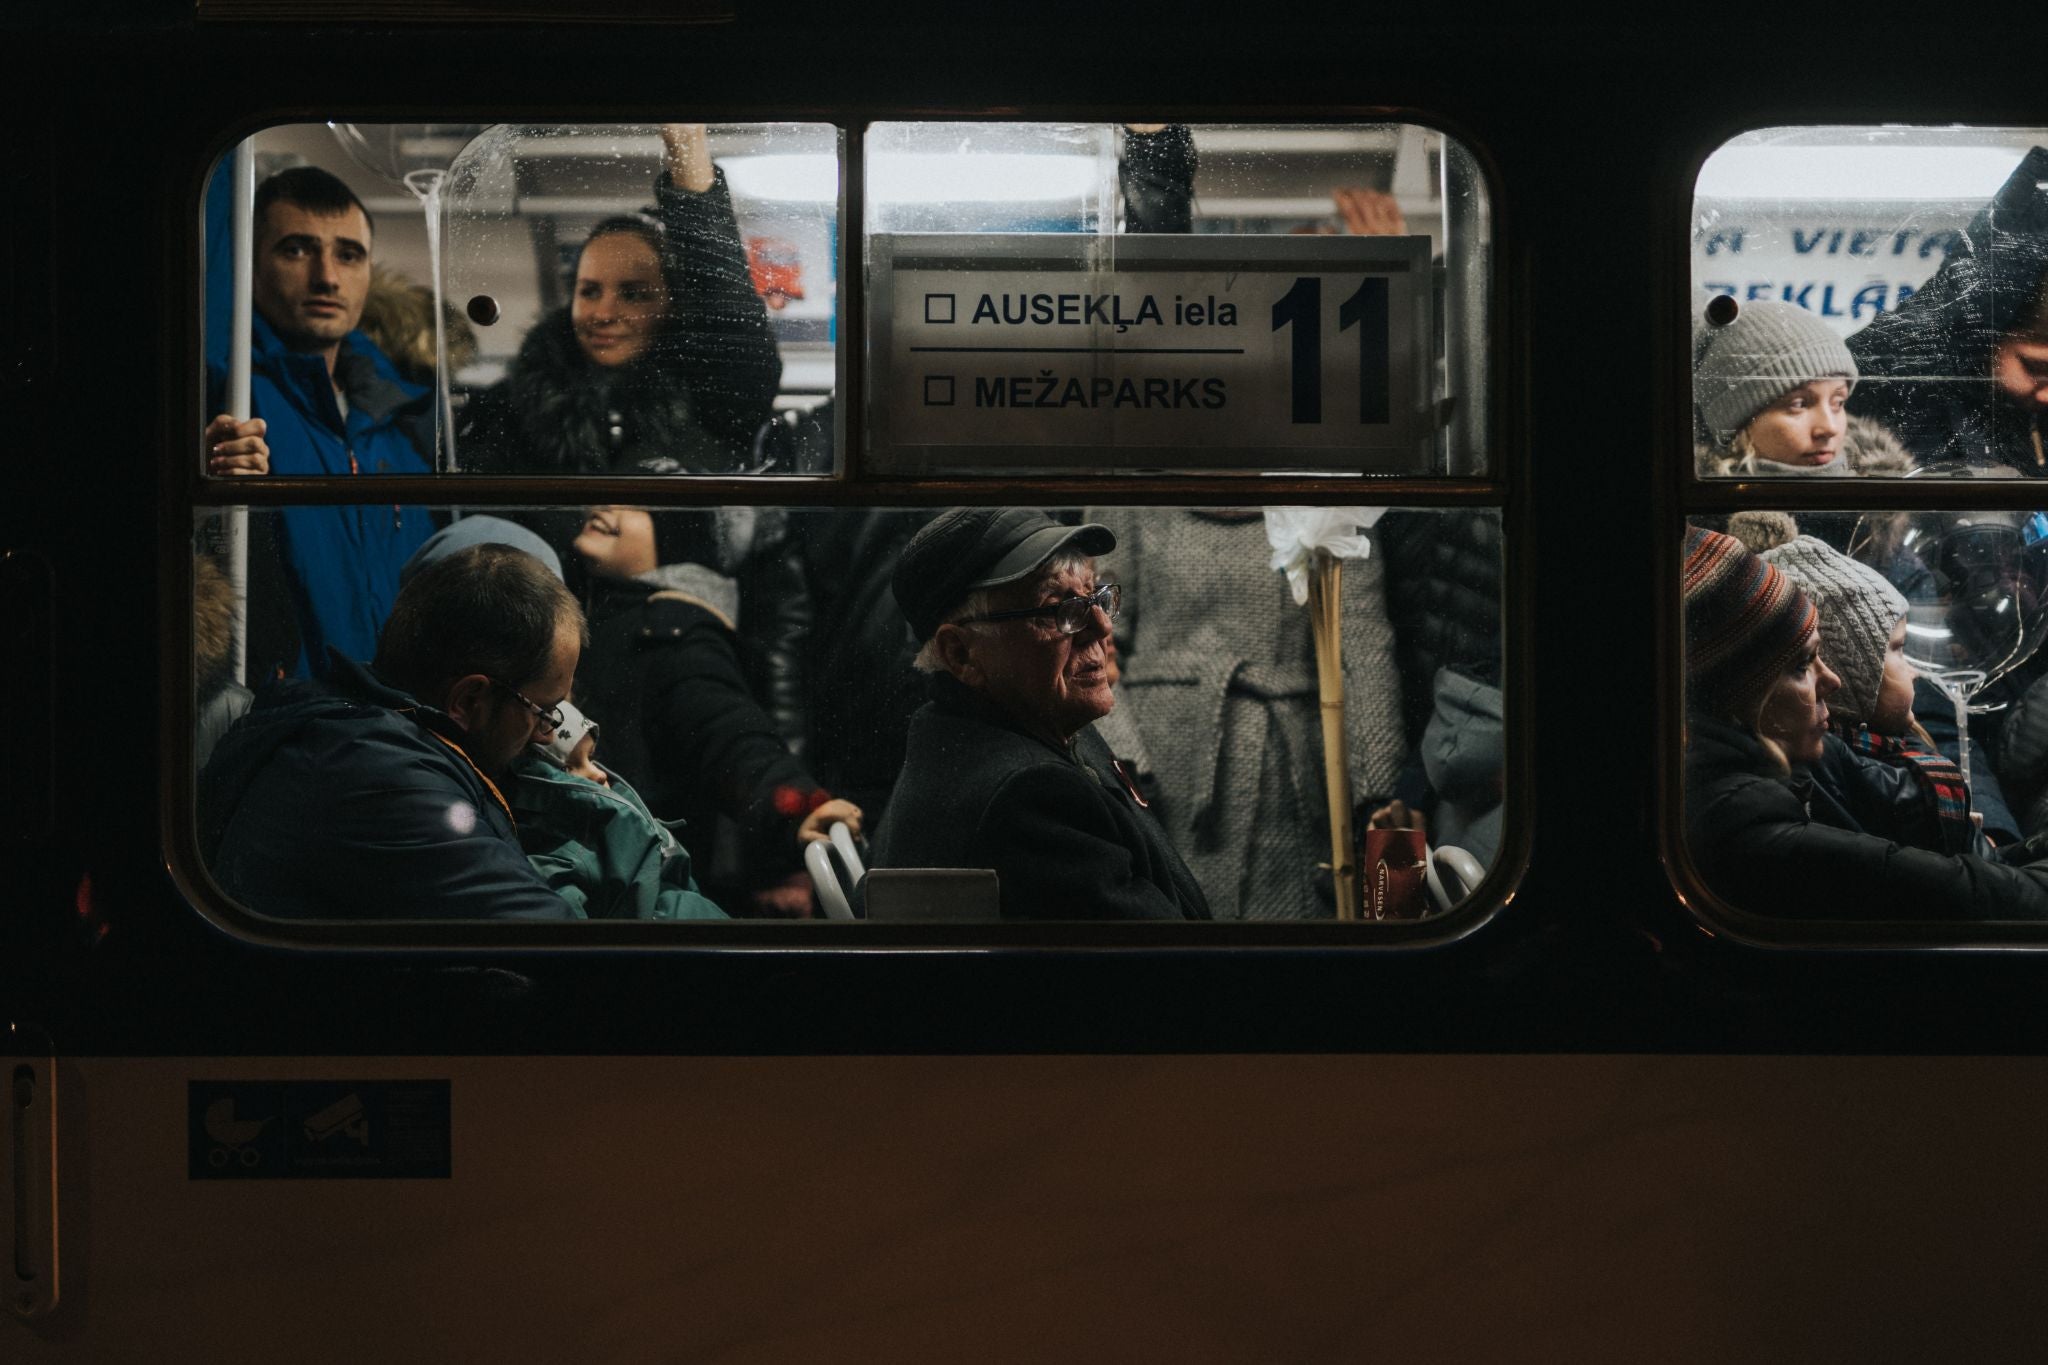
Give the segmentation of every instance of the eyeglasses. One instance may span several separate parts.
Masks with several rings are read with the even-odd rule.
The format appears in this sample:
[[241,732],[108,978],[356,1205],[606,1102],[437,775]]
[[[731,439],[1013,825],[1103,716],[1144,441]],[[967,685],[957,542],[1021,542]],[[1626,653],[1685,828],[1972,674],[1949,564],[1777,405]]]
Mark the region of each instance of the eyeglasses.
[[496,679],[491,679],[492,684],[506,692],[530,712],[543,725],[551,732],[559,730],[565,725],[565,717],[559,706],[544,708],[526,697],[516,689]]
[[995,622],[1052,616],[1059,632],[1065,635],[1076,635],[1088,625],[1093,611],[1099,607],[1112,622],[1119,615],[1121,600],[1121,587],[1114,583],[1104,583],[1090,594],[1070,596],[1057,603],[966,618],[960,623]]

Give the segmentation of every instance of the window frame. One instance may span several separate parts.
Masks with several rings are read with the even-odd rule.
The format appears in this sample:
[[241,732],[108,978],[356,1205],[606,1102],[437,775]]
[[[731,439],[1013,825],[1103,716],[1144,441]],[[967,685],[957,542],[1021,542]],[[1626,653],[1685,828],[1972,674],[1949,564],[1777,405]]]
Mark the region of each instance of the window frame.
[[[1702,478],[1694,462],[1694,389],[1691,340],[1694,290],[1688,245],[1699,176],[1707,160],[1738,137],[1770,129],[1880,128],[1877,122],[1779,120],[1729,122],[1677,164],[1679,178],[1665,188],[1670,289],[1660,293],[1657,329],[1669,346],[1661,370],[1658,434],[1670,455],[1653,462],[1654,497],[1660,511],[1658,556],[1650,571],[1658,596],[1655,647],[1667,665],[1658,670],[1657,784],[1661,805],[1657,827],[1658,851],[1672,888],[1691,919],[1710,936],[1765,950],[1834,952],[1880,950],[2048,950],[2048,922],[1809,919],[1761,913],[1737,905],[1711,888],[1692,856],[1685,828],[1685,671],[1680,549],[1690,517],[1755,509],[1787,511],[2000,510],[2032,512],[2048,506],[2048,479],[1910,479],[1862,474],[1851,478]],[[2021,124],[1973,121],[1961,127],[2025,127]],[[1943,125],[1931,120],[1907,125],[1937,130]]]
[[[1507,907],[1528,870],[1534,808],[1531,546],[1520,273],[1509,269],[1513,228],[1498,166],[1473,134],[1420,109],[1364,106],[1165,111],[1167,121],[1197,124],[1408,123],[1457,141],[1475,164],[1491,227],[1485,281],[1488,327],[1484,342],[1487,477],[1440,475],[1233,474],[940,477],[874,475],[865,470],[865,142],[871,124],[893,122],[1129,121],[1131,110],[870,108],[837,111],[796,106],[740,109],[722,105],[694,111],[710,122],[826,122],[839,130],[843,161],[837,229],[841,269],[837,357],[839,458],[827,475],[594,477],[475,474],[211,477],[197,458],[169,457],[160,501],[159,649],[171,666],[160,689],[159,835],[166,869],[180,896],[217,931],[260,947],[329,952],[606,952],[628,947],[686,952],[1104,951],[1417,950],[1453,944],[1485,926]],[[1488,876],[1451,912],[1411,921],[1241,921],[1175,925],[1060,921],[978,924],[741,920],[723,922],[366,920],[282,920],[242,908],[215,881],[198,850],[193,749],[192,526],[208,510],[401,502],[472,509],[623,502],[663,509],[717,506],[834,507],[1078,506],[1090,501],[1137,507],[1241,506],[1252,492],[1262,505],[1378,505],[1394,508],[1496,508],[1502,521],[1503,839]],[[172,355],[162,420],[172,450],[204,425],[204,309],[203,205],[207,181],[221,157],[266,127],[308,120],[301,109],[250,114],[197,148],[167,251],[181,342]],[[534,113],[515,108],[498,121],[623,123],[655,121],[643,111],[608,106]],[[389,110],[355,109],[338,100],[331,120],[393,121]]]

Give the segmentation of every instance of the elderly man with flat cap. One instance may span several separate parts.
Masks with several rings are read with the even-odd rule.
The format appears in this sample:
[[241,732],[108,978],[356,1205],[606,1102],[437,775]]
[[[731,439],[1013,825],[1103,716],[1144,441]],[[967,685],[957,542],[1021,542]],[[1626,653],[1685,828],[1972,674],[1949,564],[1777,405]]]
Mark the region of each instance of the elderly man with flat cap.
[[1109,643],[1120,590],[1096,575],[1095,558],[1114,549],[1115,537],[1101,525],[1066,526],[1032,510],[971,508],[948,510],[922,529],[904,550],[892,579],[893,592],[922,646],[916,665],[932,677],[932,700],[912,717],[903,772],[874,842],[875,863],[883,867],[987,867],[997,871],[1004,918],[1208,920],[1203,892],[1089,726],[1112,710]]

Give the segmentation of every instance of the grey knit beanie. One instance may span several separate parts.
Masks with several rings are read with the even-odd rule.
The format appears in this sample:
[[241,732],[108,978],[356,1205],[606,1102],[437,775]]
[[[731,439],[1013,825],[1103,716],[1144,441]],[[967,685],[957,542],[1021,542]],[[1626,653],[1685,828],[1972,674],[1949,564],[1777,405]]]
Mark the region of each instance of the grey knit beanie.
[[1739,305],[1733,319],[1717,325],[1712,318],[1724,313],[1735,300],[1719,301],[1697,325],[1694,354],[1694,398],[1714,443],[1725,448],[1756,414],[1795,388],[1821,378],[1844,378],[1853,386],[1859,376],[1854,360],[1841,339],[1813,312],[1783,301],[1759,300]]
[[1890,636],[1909,608],[1906,599],[1879,571],[1843,555],[1812,535],[1801,535],[1786,544],[1765,551],[1759,556],[1779,569],[1806,593],[1819,611],[1822,657],[1842,679],[1842,687],[1829,702],[1835,716],[1853,725],[1867,722],[1876,709]]

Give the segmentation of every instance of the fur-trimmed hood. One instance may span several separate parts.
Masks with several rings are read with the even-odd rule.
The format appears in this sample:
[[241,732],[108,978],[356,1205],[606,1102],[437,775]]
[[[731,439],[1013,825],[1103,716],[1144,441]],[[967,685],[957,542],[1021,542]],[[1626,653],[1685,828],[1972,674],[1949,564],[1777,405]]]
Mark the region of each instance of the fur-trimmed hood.
[[1841,458],[1821,470],[1807,470],[1750,457],[1738,457],[1730,451],[1695,445],[1695,465],[1700,478],[1828,477],[1841,475],[1887,477],[1901,477],[1913,472],[1918,464],[1902,442],[1884,426],[1867,418],[1851,417],[1848,421]]
[[548,314],[528,333],[501,386],[516,441],[527,448],[526,468],[553,472],[731,472],[739,467],[738,454],[704,430],[698,419],[697,404],[672,337],[664,334],[636,361],[611,373],[587,362],[576,340],[568,306]]

